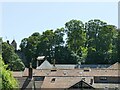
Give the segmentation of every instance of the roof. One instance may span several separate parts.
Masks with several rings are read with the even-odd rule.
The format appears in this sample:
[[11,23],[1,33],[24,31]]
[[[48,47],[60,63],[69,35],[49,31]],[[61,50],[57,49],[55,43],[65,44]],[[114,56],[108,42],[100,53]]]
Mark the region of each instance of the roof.
[[116,63],[110,66],[109,69],[120,69],[120,63],[118,62],[116,62]]
[[51,69],[53,67],[46,59],[40,66],[35,69]]
[[[91,79],[94,79],[94,76],[101,76],[120,77],[120,73],[119,75],[120,70],[119,68],[115,68],[119,66],[119,63],[117,63],[108,68],[85,68],[69,69],[57,69],[57,68],[53,70],[54,69],[33,69],[33,77],[35,78],[39,78],[37,77],[43,76],[44,78],[44,80],[43,81],[39,80],[41,81],[35,81],[35,83],[36,87],[45,88],[57,88],[55,89],[60,88],[69,88],[71,87],[82,80],[84,77],[85,79],[85,83],[86,81],[88,85],[89,85],[91,81]],[[120,85],[120,84],[108,83],[109,84],[103,83],[105,84],[101,83],[94,83],[94,81],[92,86],[95,88],[109,87],[113,88],[111,87],[119,87],[114,85]],[[25,69],[22,75],[25,77],[28,76],[28,68],[25,68]],[[49,65],[47,60],[45,63],[46,66],[46,63]],[[23,80],[21,82],[26,79],[23,78]],[[18,74],[20,73],[15,72]],[[42,67],[41,64],[40,66]],[[44,64],[43,62],[42,64]],[[51,67],[51,64],[50,65]]]
[[15,77],[22,77],[23,76],[23,72],[21,71],[22,72],[18,71],[14,71],[13,73],[12,71],[12,75]]
[[107,68],[111,65],[106,65],[108,64],[104,65],[100,65],[102,64],[96,65],[94,65],[90,64],[92,65],[76,65],[76,68]]
[[[42,70],[37,69],[33,69],[33,76],[62,76],[60,77],[68,76],[72,76],[76,77],[81,76],[120,76],[119,74],[120,70],[118,69],[89,69],[89,70],[90,71],[86,71],[84,70],[88,70],[88,69],[65,69],[67,70],[63,69],[57,69],[56,71],[52,71],[49,69],[44,70],[46,69],[43,70],[41,69]],[[23,73],[23,76],[28,76],[28,69],[26,68]]]
[[74,69],[76,65],[74,64],[57,64],[55,65],[57,69]]
[[[68,88],[72,86],[78,82],[82,80],[82,77],[45,77],[45,79],[44,80],[41,88]],[[56,80],[53,82],[50,81],[54,78]],[[88,80],[87,83],[88,81],[89,83],[89,79],[93,78],[91,77],[87,77],[90,78],[86,80]],[[69,83],[68,84],[68,82],[69,82]]]

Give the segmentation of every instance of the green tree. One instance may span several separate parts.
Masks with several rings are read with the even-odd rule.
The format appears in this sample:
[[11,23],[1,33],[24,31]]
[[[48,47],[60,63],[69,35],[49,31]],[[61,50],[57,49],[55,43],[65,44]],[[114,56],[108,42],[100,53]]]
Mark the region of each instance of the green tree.
[[25,61],[25,66],[28,67],[29,67],[29,63],[32,62],[33,62],[33,67],[35,67],[37,54],[36,51],[37,53],[37,46],[40,41],[41,35],[37,32],[34,33],[30,36],[28,38],[24,38],[21,42],[20,46],[22,54],[23,52],[25,56],[27,61]]
[[0,88],[3,90],[13,90],[13,88],[18,88],[18,84],[16,80],[12,75],[11,71],[7,70],[6,71],[7,65],[5,65],[2,59],[2,57],[0,54],[0,77],[1,75],[0,79],[3,79],[1,81],[3,82],[0,82],[1,87]]
[[120,29],[117,30],[118,33],[116,41],[116,47],[115,51],[117,51],[117,53],[116,56],[117,54],[116,58],[117,56],[116,61],[120,63]]
[[77,60],[75,56],[72,56],[73,53],[67,48],[69,47],[62,46],[58,46],[60,47],[56,47],[55,50],[55,59],[57,64],[77,64]]
[[56,54],[55,49],[57,47],[59,47],[63,45],[64,43],[63,39],[64,33],[64,28],[59,28],[61,29],[56,29],[55,31],[51,30],[47,30],[44,32],[43,33],[41,36],[40,42],[39,42],[37,50],[39,50],[37,52],[39,57],[39,55],[43,55],[46,56],[47,60],[51,62],[53,61],[54,58],[55,60],[55,54],[56,56],[55,52]]
[[51,61],[53,55],[52,54],[54,42],[54,34],[53,30],[47,30],[44,32],[43,33],[41,36],[40,42],[39,43],[37,49],[38,56],[44,55],[48,60],[49,61]]
[[65,24],[66,31],[67,37],[67,47],[73,52],[73,56],[74,54],[77,58],[78,56],[78,62],[82,62],[86,59],[84,58],[85,59],[82,58],[84,54],[83,49],[83,48],[87,48],[85,47],[86,37],[86,32],[85,31],[83,22],[79,20],[71,20]]
[[22,62],[22,61],[19,57],[15,52],[13,47],[7,43],[5,42],[3,42],[2,45],[2,56],[5,63],[6,64],[8,64],[8,68],[11,70],[18,70],[16,71],[20,70],[24,70],[25,67],[23,63]]
[[86,33],[87,37],[87,44],[86,44],[88,48],[88,53],[86,61],[86,63],[91,63],[95,64],[102,63],[110,63],[112,58],[113,48],[114,47],[113,42],[115,34],[116,27],[112,25],[107,25],[107,23],[97,19],[93,20],[91,20],[86,23],[85,26]]
[[115,62],[115,56],[116,52],[115,49],[115,45],[114,41],[116,38],[117,34],[116,27],[112,25],[107,25],[102,27],[100,33],[99,31],[98,39],[99,40],[97,40],[99,44],[98,45],[98,52],[103,58],[102,62],[103,60],[103,63],[111,63],[112,64],[114,60]]

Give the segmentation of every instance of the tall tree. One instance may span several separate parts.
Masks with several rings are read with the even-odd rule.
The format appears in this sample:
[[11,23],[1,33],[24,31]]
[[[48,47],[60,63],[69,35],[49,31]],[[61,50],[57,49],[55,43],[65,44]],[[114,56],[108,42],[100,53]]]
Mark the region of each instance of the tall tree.
[[75,53],[74,56],[75,54],[78,58],[78,61],[83,62],[84,59],[81,59],[83,54],[85,53],[81,50],[84,48],[85,48],[86,36],[86,35],[83,22],[79,20],[71,20],[65,24],[66,31],[67,37],[67,45],[70,50],[74,53]]
[[113,40],[115,33],[116,27],[112,25],[107,25],[107,23],[99,20],[97,19],[93,20],[88,21],[85,25],[85,29],[87,34],[87,40],[88,54],[87,58],[86,63],[95,63],[93,64],[98,63],[96,64],[101,63],[109,63],[111,62],[111,58],[113,45]]
[[[32,62],[35,64],[37,55],[36,50],[37,50],[37,46],[40,41],[41,35],[37,32],[34,33],[30,36],[28,38],[24,38],[21,42],[20,46],[21,50],[24,54],[26,56],[26,60],[27,60],[25,64],[27,68],[28,66],[29,68],[29,63]],[[34,64],[33,66],[35,66]]]
[[38,44],[38,48],[37,48],[39,56],[40,55],[45,55],[47,57],[48,61],[52,62],[53,60],[54,58],[55,60],[55,55],[56,51],[55,53],[55,48],[58,47],[62,46],[64,42],[63,40],[64,32],[64,28],[59,28],[61,29],[56,29],[55,31],[51,30],[47,30],[44,32],[43,33],[41,37],[40,43]]
[[2,45],[2,56],[5,63],[6,64],[8,64],[8,68],[11,70],[16,70],[14,71],[18,70],[16,71],[20,70],[20,71],[24,70],[25,67],[22,61],[19,57],[15,52],[13,47],[7,43],[5,42],[3,42]]
[[40,41],[37,47],[38,52],[37,50],[38,55],[43,55],[47,57],[49,58],[47,58],[50,62],[52,58],[52,53],[53,47],[52,47],[54,44],[54,39],[53,41],[54,37],[54,33],[53,30],[45,30],[47,31],[43,32],[43,35],[42,33]]
[[116,45],[117,57],[116,61],[120,63],[120,29],[116,30],[118,31],[117,40],[116,41]]

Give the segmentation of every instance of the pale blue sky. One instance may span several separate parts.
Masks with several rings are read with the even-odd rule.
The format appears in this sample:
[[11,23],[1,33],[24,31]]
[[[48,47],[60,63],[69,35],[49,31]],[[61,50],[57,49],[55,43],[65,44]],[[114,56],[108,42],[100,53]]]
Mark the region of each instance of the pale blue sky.
[[26,37],[30,36],[32,33],[37,32],[42,32],[49,29],[54,29],[64,27],[64,24],[72,19],[75,19],[83,21],[83,23],[84,23],[92,19],[99,19],[108,22],[108,24],[112,24],[118,26],[118,3],[116,2],[75,2],[77,3],[69,2],[55,2],[57,3],[51,2],[41,2],[29,3],[31,2],[23,3],[15,3],[11,2],[9,3],[2,3],[2,36],[4,41],[6,40],[6,36],[10,41],[11,43],[12,39],[15,39],[19,45],[21,41],[21,40]]

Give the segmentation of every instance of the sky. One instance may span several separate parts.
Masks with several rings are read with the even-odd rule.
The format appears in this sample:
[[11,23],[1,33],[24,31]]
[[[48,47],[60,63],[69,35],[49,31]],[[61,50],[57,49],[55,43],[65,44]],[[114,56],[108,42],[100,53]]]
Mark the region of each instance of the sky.
[[55,29],[63,27],[65,23],[73,19],[81,20],[84,23],[92,19],[99,19],[113,25],[118,26],[118,3],[116,2],[3,2],[5,3],[0,3],[0,10],[2,14],[0,14],[0,19],[2,19],[2,22],[0,22],[0,28],[1,28],[0,32],[0,36],[2,36],[3,40],[3,41],[10,40],[10,42],[14,39],[15,39],[19,46],[20,43],[23,38],[25,38],[29,37],[32,33],[37,32],[41,33],[46,30],[52,29],[56,30]]

